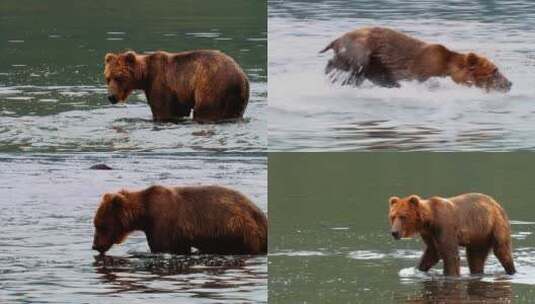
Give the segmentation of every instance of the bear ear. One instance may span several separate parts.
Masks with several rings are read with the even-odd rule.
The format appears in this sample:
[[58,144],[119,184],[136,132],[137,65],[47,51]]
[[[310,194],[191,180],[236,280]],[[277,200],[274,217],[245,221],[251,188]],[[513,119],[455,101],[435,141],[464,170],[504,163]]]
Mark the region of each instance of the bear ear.
[[419,206],[420,200],[421,200],[419,196],[415,195],[411,195],[409,198],[409,202],[411,205],[416,207]]
[[131,51],[130,51],[126,53],[124,58],[126,63],[132,65],[136,63],[136,56],[135,52]]
[[117,55],[112,53],[107,53],[105,56],[105,63],[109,63],[109,62],[117,57]]
[[389,205],[392,206],[399,201],[399,197],[395,196],[391,197],[389,199]]
[[123,196],[119,194],[115,194],[111,203],[113,207],[113,208],[118,209],[122,208],[124,204]]
[[103,201],[109,202],[113,209],[121,208],[123,205],[123,200],[122,195],[113,193],[105,193],[103,197]]
[[477,55],[471,52],[466,56],[466,63],[467,67],[471,70],[475,69],[476,65],[478,64],[479,58]]

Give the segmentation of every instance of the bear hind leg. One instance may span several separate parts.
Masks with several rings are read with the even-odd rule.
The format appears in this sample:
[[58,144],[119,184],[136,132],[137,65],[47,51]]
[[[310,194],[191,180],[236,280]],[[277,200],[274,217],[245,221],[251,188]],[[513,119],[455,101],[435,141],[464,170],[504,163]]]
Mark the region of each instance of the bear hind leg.
[[370,58],[370,51],[365,45],[360,42],[350,41],[352,42],[345,42],[335,48],[335,54],[333,58],[329,60],[325,68],[325,74],[329,75],[329,78],[332,83],[340,82],[341,85],[360,86],[365,79],[366,70],[369,64]]
[[333,57],[335,58],[330,59],[325,69],[325,74],[327,74],[330,82],[335,83],[341,83],[341,85],[360,86],[365,79],[364,75],[365,65],[359,64],[352,64],[344,58]]
[[470,272],[472,274],[483,274],[484,270],[484,265],[490,251],[490,246],[468,246],[466,249],[467,258],[469,266]]

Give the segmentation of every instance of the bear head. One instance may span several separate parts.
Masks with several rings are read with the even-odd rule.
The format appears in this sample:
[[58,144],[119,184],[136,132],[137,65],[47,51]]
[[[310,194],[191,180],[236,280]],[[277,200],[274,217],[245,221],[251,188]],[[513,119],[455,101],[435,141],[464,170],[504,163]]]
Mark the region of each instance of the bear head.
[[477,87],[485,89],[487,92],[492,90],[504,92],[508,92],[511,88],[512,84],[499,70],[493,63],[484,57],[471,53],[465,55],[461,55],[459,60],[456,60],[450,72],[452,78],[455,82],[471,86],[473,85]]
[[138,56],[135,52],[131,51],[117,54],[111,53],[106,54],[104,74],[108,89],[108,100],[113,104],[124,101],[131,93],[134,89],[138,89],[139,87],[141,68]]
[[391,226],[391,235],[397,240],[411,237],[420,232],[423,223],[421,200],[417,195],[412,195],[406,198],[392,197],[389,200],[389,218]]
[[134,204],[130,203],[125,195],[125,191],[117,193],[107,193],[103,195],[101,202],[94,218],[94,225],[95,231],[92,249],[98,251],[102,254],[109,250],[114,244],[119,244],[126,238],[127,234],[133,230],[133,227],[136,220],[138,211]]

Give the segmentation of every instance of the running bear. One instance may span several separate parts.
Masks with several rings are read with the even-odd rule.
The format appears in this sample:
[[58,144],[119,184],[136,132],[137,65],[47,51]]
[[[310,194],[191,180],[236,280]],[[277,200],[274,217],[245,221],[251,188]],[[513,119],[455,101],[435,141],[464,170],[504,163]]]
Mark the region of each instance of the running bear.
[[422,82],[432,77],[450,77],[455,83],[467,86],[475,86],[483,89],[488,92],[492,90],[506,92],[510,90],[512,83],[500,73],[496,65],[484,57],[473,53],[464,54],[453,51],[440,44],[430,44],[391,29],[378,27],[366,27],[349,32],[334,40],[325,48],[320,53],[333,49],[334,57],[329,60],[324,72],[330,76],[333,82],[340,80],[343,85],[359,86],[366,79],[377,85],[385,87],[400,87],[399,80],[417,80]]

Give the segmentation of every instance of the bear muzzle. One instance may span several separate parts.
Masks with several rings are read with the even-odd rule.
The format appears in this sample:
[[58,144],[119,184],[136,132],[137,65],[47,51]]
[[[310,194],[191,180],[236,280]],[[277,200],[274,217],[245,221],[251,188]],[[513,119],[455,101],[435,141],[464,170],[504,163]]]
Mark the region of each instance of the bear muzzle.
[[108,246],[98,245],[94,243],[92,247],[92,249],[97,251],[102,255],[106,252],[108,251],[111,246]]
[[505,93],[506,92],[510,91],[510,90],[512,86],[512,82],[508,80],[505,76],[498,72],[496,72],[492,80],[490,85],[490,89]]
[[401,239],[401,235],[399,231],[391,231],[391,234],[395,240],[397,240]]
[[510,90],[512,86],[512,82],[511,82],[507,80],[505,80],[505,81],[502,85],[501,90],[502,92],[506,92],[510,91]]
[[117,104],[119,102],[118,98],[114,95],[108,95],[108,100],[109,100],[111,104]]

